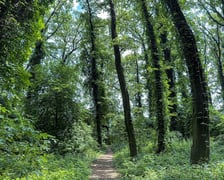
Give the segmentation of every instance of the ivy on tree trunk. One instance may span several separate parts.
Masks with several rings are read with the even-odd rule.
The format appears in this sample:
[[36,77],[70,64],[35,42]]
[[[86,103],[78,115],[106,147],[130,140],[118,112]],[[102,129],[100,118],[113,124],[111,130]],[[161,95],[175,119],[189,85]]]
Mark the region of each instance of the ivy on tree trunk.
[[89,0],[86,0],[88,10],[89,22],[90,41],[91,43],[91,65],[91,84],[93,96],[93,100],[95,108],[95,118],[97,134],[97,139],[99,146],[102,146],[102,134],[101,125],[102,117],[101,108],[102,110],[100,99],[100,89],[98,83],[99,77],[99,73],[97,67],[96,50],[97,52],[96,43],[96,39],[94,29],[93,19],[92,12],[90,5]]
[[[177,115],[176,117],[177,111],[176,93],[175,82],[175,76],[173,67],[170,67],[170,68],[166,70],[166,73],[168,80],[169,89],[170,93],[169,97],[172,102],[172,103],[170,106],[170,110],[169,110],[171,114],[170,121],[170,130],[172,131],[176,131],[177,129]],[[172,62],[171,56],[171,52],[170,48],[167,47],[167,43],[168,41],[167,36],[167,32],[165,31],[160,35],[161,43],[163,49],[163,53],[164,59],[166,65],[171,66]]]
[[155,74],[155,88],[156,108],[156,116],[157,120],[158,136],[157,153],[162,153],[165,149],[165,122],[164,111],[163,94],[163,90],[162,77],[161,70],[160,61],[157,43],[156,41],[156,37],[154,31],[152,23],[150,22],[150,18],[149,13],[147,9],[146,2],[145,0],[141,0],[141,6],[146,27],[146,34],[148,42],[149,47],[151,48],[151,53],[152,63],[154,70]]
[[205,163],[209,161],[210,152],[209,129],[209,119],[208,98],[207,83],[205,78],[204,71],[201,64],[195,38],[193,33],[185,18],[185,17],[179,5],[177,0],[163,0],[168,7],[173,19],[173,22],[178,32],[180,40],[182,44],[183,49],[183,53],[185,58],[189,73],[191,86],[192,96],[193,111],[192,130],[193,144],[191,150],[191,163],[196,164]]

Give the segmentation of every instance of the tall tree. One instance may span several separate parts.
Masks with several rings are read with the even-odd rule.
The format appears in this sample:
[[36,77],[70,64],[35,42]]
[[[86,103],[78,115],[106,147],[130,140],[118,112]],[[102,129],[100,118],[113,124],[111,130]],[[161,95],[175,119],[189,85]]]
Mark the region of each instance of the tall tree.
[[[31,73],[30,80],[32,83],[28,90],[26,101],[26,115],[31,115],[34,120],[36,128],[55,136],[60,141],[59,144],[65,139],[65,134],[71,129],[72,125],[77,118],[77,114],[79,113],[75,97],[77,81],[77,73],[80,71],[75,71],[77,68],[74,60],[76,56],[74,52],[78,49],[80,38],[78,35],[80,32],[80,23],[77,19],[73,18],[74,12],[70,11],[71,3],[69,2],[60,0],[51,5],[51,11],[45,14],[45,25],[42,29],[41,37],[36,43],[33,54],[30,58],[28,69]],[[44,49],[42,48],[44,43]]]
[[210,153],[209,128],[209,120],[208,99],[207,84],[204,73],[201,63],[194,35],[189,25],[188,24],[184,15],[177,0],[163,0],[169,9],[171,15],[175,26],[178,32],[180,40],[182,44],[183,49],[183,53],[185,58],[189,73],[192,93],[193,113],[192,128],[193,144],[191,150],[191,163],[195,164],[200,163],[208,162]]
[[93,22],[93,14],[89,0],[86,0],[88,15],[89,30],[90,36],[91,48],[90,52],[91,64],[91,84],[93,96],[93,98],[95,109],[95,119],[97,131],[97,139],[100,146],[102,145],[102,139],[101,124],[102,118],[100,97],[99,90],[99,73],[97,67],[97,58],[96,56],[97,52],[96,45],[96,41],[95,28]]
[[144,20],[145,21],[148,44],[148,45],[151,49],[151,55],[154,72],[155,80],[155,88],[156,108],[156,113],[158,133],[158,142],[157,153],[162,153],[165,149],[165,123],[164,108],[165,110],[163,99],[163,92],[162,75],[158,47],[156,40],[156,37],[153,26],[150,20],[150,17],[145,0],[141,0],[140,2]]
[[105,45],[102,39],[106,38],[102,32],[105,28],[104,21],[97,16],[97,15],[100,10],[100,4],[90,0],[85,0],[87,1],[80,3],[85,11],[82,15],[83,20],[86,22],[85,25],[84,30],[82,33],[83,37],[82,42],[81,60],[85,60],[86,64],[83,64],[83,71],[87,77],[86,79],[87,85],[90,91],[93,102],[94,120],[95,120],[96,132],[97,139],[99,146],[102,146],[104,129],[108,129],[108,127],[105,116],[107,111],[107,104],[105,96],[106,96],[106,89],[104,79],[105,79],[104,74],[104,65],[108,62],[104,61],[107,52],[107,50],[105,54],[104,47]]
[[[141,93],[138,86],[138,88],[138,89],[138,90],[135,95],[136,103],[138,108],[142,108],[142,97]],[[137,85],[141,84],[140,83],[140,76],[139,69],[139,65],[137,57],[136,58],[135,62],[136,66],[136,81]]]
[[206,0],[202,1],[200,0],[198,1],[200,5],[203,9],[204,9],[211,20],[217,24],[223,27],[224,25],[224,2],[223,0],[219,0],[213,1]]
[[111,36],[112,38],[114,51],[115,63],[116,68],[119,82],[122,96],[124,113],[125,123],[126,129],[127,131],[129,144],[130,156],[133,157],[137,155],[137,149],[135,135],[133,126],[132,122],[131,111],[129,96],[129,95],[125,79],[123,69],[121,62],[121,56],[119,44],[118,44],[117,40],[118,34],[117,36],[116,21],[116,16],[115,9],[114,5],[113,0],[109,0],[110,11],[111,21]]
[[[14,94],[14,95],[10,97],[14,97],[22,91],[18,90],[25,88],[28,84],[28,73],[24,69],[23,63],[25,63],[29,57],[31,53],[31,49],[40,35],[40,30],[43,24],[43,13],[47,10],[49,2],[43,1],[41,4],[37,1],[30,1],[22,0],[20,1],[1,1],[0,10],[0,60],[1,64],[0,71],[1,90]],[[18,82],[13,84],[15,85],[12,86],[12,82]]]
[[211,52],[210,57],[213,53],[214,54],[215,64],[217,68],[218,79],[221,87],[221,96],[223,100],[223,104],[224,102],[224,80],[223,63],[223,56],[224,54],[222,52],[222,44],[221,31],[221,27],[217,24],[216,23],[214,30],[215,31],[209,30],[204,27],[205,28],[204,32],[210,40],[211,44],[210,50]]
[[176,96],[175,81],[175,77],[174,70],[172,66],[171,51],[169,47],[168,46],[168,41],[167,37],[168,33],[165,31],[163,32],[162,32],[160,36],[161,40],[161,44],[163,52],[163,58],[165,62],[165,64],[169,66],[167,70],[166,69],[166,73],[168,80],[170,94],[169,97],[171,102],[170,109],[171,116],[170,119],[170,130],[174,130],[173,131],[177,130],[177,115],[176,117],[177,111],[177,105]]
[[[40,36],[36,41],[35,46],[33,50],[33,52],[29,59],[29,62],[27,66],[27,69],[31,75],[29,79],[31,83],[29,86],[27,93],[25,104],[25,109],[27,114],[34,116],[38,116],[39,112],[33,113],[35,112],[35,108],[33,107],[36,103],[38,96],[38,92],[41,88],[39,83],[38,82],[40,77],[38,74],[39,69],[43,63],[42,61],[45,57],[47,48],[45,46],[48,40],[53,40],[50,38],[54,38],[55,33],[61,28],[64,21],[64,19],[68,18],[64,16],[62,12],[63,8],[65,8],[66,2],[63,0],[56,0],[55,2],[50,5],[50,11],[45,13],[44,16],[44,23],[41,29],[40,30]],[[56,22],[59,18],[59,14],[61,15],[60,20],[61,18],[61,23]],[[53,23],[55,23],[55,27],[51,27]]]

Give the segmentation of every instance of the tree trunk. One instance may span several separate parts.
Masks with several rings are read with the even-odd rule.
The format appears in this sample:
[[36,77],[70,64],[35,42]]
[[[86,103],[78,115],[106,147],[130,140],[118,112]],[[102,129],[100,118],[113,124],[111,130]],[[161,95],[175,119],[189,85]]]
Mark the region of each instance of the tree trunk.
[[151,49],[151,56],[152,60],[153,68],[155,68],[155,88],[156,108],[156,112],[158,127],[158,142],[157,153],[160,153],[164,151],[165,149],[165,125],[164,110],[163,95],[163,91],[162,93],[163,88],[161,74],[161,68],[159,60],[159,54],[157,45],[156,38],[153,27],[151,23],[149,18],[149,14],[147,8],[145,0],[141,0],[141,6],[144,18],[146,24],[146,28],[148,44]]
[[[168,69],[167,68],[166,72],[168,80],[170,94],[169,97],[172,103],[169,110],[171,114],[170,121],[170,130],[172,131],[176,131],[177,129],[177,104],[176,97],[175,80],[175,76],[173,68],[172,67]],[[165,64],[166,64],[169,66],[171,66],[172,62],[171,57],[171,52],[169,48],[167,46],[167,32],[163,32],[160,37],[161,39],[161,43],[163,48],[163,52]]]
[[31,83],[31,84],[28,88],[26,98],[26,108],[27,114],[29,114],[32,106],[32,101],[34,101],[34,99],[38,97],[38,92],[40,87],[39,87],[35,85],[35,81],[38,81],[38,79],[36,79],[36,67],[40,65],[41,63],[41,61],[44,57],[45,52],[44,51],[44,47],[43,49],[44,44],[43,40],[38,40],[35,45],[35,47],[34,52],[29,60],[29,65],[28,63],[29,71],[31,75],[29,79]]
[[99,86],[97,82],[98,82],[99,78],[99,73],[97,68],[96,53],[96,46],[95,42],[96,40],[95,35],[93,22],[92,11],[90,5],[89,0],[86,0],[87,5],[88,9],[89,21],[90,34],[91,46],[91,53],[90,51],[91,57],[91,84],[93,96],[93,98],[95,109],[95,118],[97,133],[97,140],[99,145],[102,146],[102,136],[101,123],[102,115],[101,110],[101,106],[99,90]]
[[149,65],[150,67],[149,61],[148,52],[146,48],[145,43],[143,38],[141,38],[141,44],[143,49],[144,55],[145,65],[145,69],[146,71],[145,72],[146,76],[145,74],[146,82],[146,87],[148,91],[147,97],[148,99],[148,103],[149,117],[152,117],[153,112],[153,108],[151,107],[153,107],[152,98],[153,100],[152,96],[153,98],[152,93],[152,89],[150,79],[149,71],[148,70]]
[[178,0],[164,0],[169,9],[173,19],[174,24],[179,34],[180,40],[182,44],[183,49],[183,53],[185,58],[189,73],[191,86],[192,95],[193,113],[192,129],[193,143],[191,150],[191,163],[194,164],[205,163],[209,161],[210,152],[209,133],[209,120],[208,99],[207,84],[204,73],[199,56],[194,35],[183,14],[177,1]]
[[224,103],[224,79],[223,68],[221,59],[221,55],[217,57],[217,61],[218,75],[221,86],[221,92],[223,101]]
[[224,17],[224,0],[221,0],[222,6],[221,4],[222,10],[222,14]]
[[191,106],[191,94],[188,88],[190,85],[191,84],[187,83],[185,75],[183,75],[183,72],[186,72],[185,67],[184,65],[180,65],[183,67],[180,67],[177,69],[178,85],[180,95],[179,99],[181,100],[179,101],[180,105],[178,111],[177,118],[178,116],[178,131],[181,132],[182,135],[184,139],[189,139],[191,134],[191,123],[192,115],[189,109],[189,106]]
[[221,39],[219,29],[219,25],[217,25],[216,30],[216,37],[212,37],[212,38],[215,42],[215,46],[218,48],[214,48],[214,51],[213,49],[216,59],[217,59],[217,63],[218,75],[221,87],[221,91],[223,102],[224,104],[224,76],[223,71],[222,56],[222,50]]
[[[121,59],[120,48],[118,44],[114,42],[114,46],[113,44],[114,49],[115,63],[116,68],[119,82],[122,96],[124,112],[125,124],[128,136],[129,144],[130,156],[133,157],[137,155],[137,149],[135,135],[133,126],[132,122],[131,113],[131,109],[130,104],[129,95],[125,79],[123,69],[121,62]],[[110,9],[111,21],[111,36],[113,41],[116,40],[117,36],[116,27],[116,16],[113,1],[111,0],[109,0]]]
[[[135,96],[136,102],[138,108],[142,108],[141,92],[139,89],[139,86],[137,92]],[[137,57],[135,61],[136,67],[136,81],[137,85],[140,85],[140,80],[139,69],[138,60]]]

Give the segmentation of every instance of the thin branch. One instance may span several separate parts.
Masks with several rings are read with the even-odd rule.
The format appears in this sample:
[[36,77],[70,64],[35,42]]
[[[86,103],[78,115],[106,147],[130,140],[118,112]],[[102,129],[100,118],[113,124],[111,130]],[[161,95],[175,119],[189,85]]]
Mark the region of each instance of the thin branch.
[[[203,4],[200,0],[199,2],[202,7],[206,12],[211,19],[216,23],[222,26],[224,26],[224,23],[219,22],[216,18],[213,17],[211,13],[208,9],[204,4],[204,2]],[[208,4],[208,3],[207,2],[207,4]],[[223,17],[222,16],[222,18],[223,18]]]

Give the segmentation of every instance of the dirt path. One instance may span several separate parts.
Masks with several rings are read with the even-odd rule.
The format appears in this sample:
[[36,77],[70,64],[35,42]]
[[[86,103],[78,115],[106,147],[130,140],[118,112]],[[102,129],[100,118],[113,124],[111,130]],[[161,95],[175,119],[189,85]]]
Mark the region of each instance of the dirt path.
[[92,175],[90,176],[90,180],[114,180],[119,179],[119,175],[116,171],[113,166],[113,155],[111,151],[108,151],[106,154],[102,155],[91,165],[92,171]]

